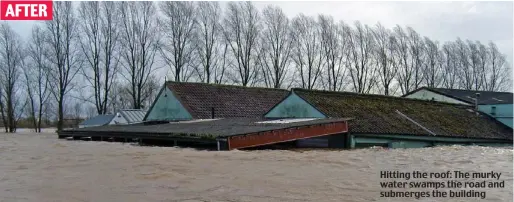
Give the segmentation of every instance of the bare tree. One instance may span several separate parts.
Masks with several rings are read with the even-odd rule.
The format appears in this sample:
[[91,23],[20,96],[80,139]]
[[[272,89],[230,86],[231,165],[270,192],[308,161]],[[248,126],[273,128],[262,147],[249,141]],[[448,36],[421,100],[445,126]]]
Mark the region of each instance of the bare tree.
[[196,24],[195,7],[193,2],[177,1],[167,1],[159,4],[161,8],[160,10],[164,15],[163,19],[160,24],[164,35],[160,49],[165,62],[169,65],[172,71],[175,81],[186,81],[191,77],[194,72],[194,67],[196,66],[194,53],[196,40],[195,31]]
[[452,89],[457,87],[457,80],[458,76],[457,67],[458,62],[455,53],[455,48],[453,43],[449,43],[444,44],[442,48],[442,59],[441,63],[444,63],[442,70],[443,72],[443,77],[442,81],[443,83],[443,87]]
[[32,69],[33,67],[25,63],[24,67],[24,71],[23,71],[25,78],[25,82],[27,93],[27,98],[28,112],[27,110],[28,116],[28,120],[31,121],[35,132],[39,132],[37,122],[38,122],[36,116],[36,97],[35,93],[33,89],[34,83],[38,82],[37,81],[34,77],[33,71],[37,69],[36,68]]
[[9,133],[10,132],[15,132],[16,128],[16,105],[19,86],[19,78],[24,58],[24,49],[22,46],[22,42],[19,35],[5,22],[0,24],[0,81],[3,94],[3,100],[5,100],[6,116],[2,116],[8,120],[6,120]]
[[73,106],[73,111],[72,118],[76,120],[80,120],[82,116],[83,110],[84,112],[83,107],[84,105],[78,102]]
[[149,110],[149,107],[151,107],[151,105],[156,98],[159,91],[159,88],[162,87],[162,83],[160,83],[158,79],[154,76],[151,76],[148,83],[144,87],[142,90],[142,93],[144,100],[142,107],[144,109]]
[[263,11],[263,31],[261,37],[261,50],[262,54],[259,58],[259,63],[262,69],[265,85],[268,87],[277,88],[281,88],[286,77],[287,71],[290,61],[292,42],[290,32],[290,25],[289,20],[282,10],[278,7],[267,6]]
[[77,24],[73,8],[72,2],[54,2],[53,7],[53,20],[45,22],[46,31],[48,32],[49,36],[47,41],[50,47],[46,58],[50,61],[51,65],[48,70],[52,84],[52,93],[57,101],[57,107],[58,111],[57,115],[58,119],[57,127],[58,131],[63,129],[64,107],[65,96],[72,90],[73,81],[81,65],[81,61],[78,52],[78,34]]
[[423,80],[424,75],[423,74],[423,67],[424,59],[423,61],[424,53],[424,44],[423,40],[419,34],[412,28],[411,27],[407,27],[408,36],[409,42],[409,48],[411,56],[411,67],[413,70],[413,86],[411,86],[415,89],[419,88]]
[[86,109],[86,119],[92,118],[93,117],[97,115],[97,111],[95,106],[88,106]]
[[145,1],[147,2],[122,2],[120,10],[121,14],[121,32],[120,36],[123,52],[121,53],[122,65],[125,71],[120,75],[129,82],[130,88],[128,89],[132,99],[132,107],[136,109],[141,109],[146,98],[143,91],[149,82],[151,74],[156,69],[154,64],[156,53],[158,49],[159,40],[159,35],[157,27],[157,13],[153,2]]
[[384,95],[389,95],[393,80],[396,76],[398,71],[397,61],[395,56],[397,56],[396,52],[397,44],[396,38],[392,35],[391,31],[386,29],[379,22],[373,32],[375,40],[375,46],[374,53],[376,60],[380,82],[384,92]]
[[398,80],[399,84],[402,94],[406,94],[406,93],[410,92],[412,84],[413,74],[413,68],[410,67],[409,58],[410,58],[409,49],[409,39],[406,33],[404,32],[403,28],[398,25],[394,29],[394,35],[396,39],[396,53],[397,63],[399,67]]
[[348,56],[351,66],[349,70],[352,81],[353,86],[353,90],[358,93],[369,93],[376,83],[377,82],[375,76],[376,68],[370,64],[372,61],[372,54],[374,43],[373,34],[371,30],[368,26],[363,26],[359,21],[355,21],[355,29],[349,29],[347,34],[348,38],[348,45],[349,49]]
[[296,67],[298,75],[300,79],[302,89],[303,88],[310,89],[314,89],[322,72],[321,65],[322,67],[321,40],[318,25],[313,17],[308,17],[302,14],[300,14],[292,20],[292,29],[291,34],[293,41],[293,61]]
[[[110,109],[112,109],[111,113],[117,112],[121,109],[126,109],[131,107],[132,96],[131,91],[132,86],[130,83],[122,82],[116,82],[113,87],[113,93],[110,94]],[[151,105],[158,93],[159,89],[162,85],[154,75],[150,75],[147,83],[142,87],[141,92],[142,100],[140,109],[148,109]]]
[[222,50],[221,62],[220,66],[218,66],[214,72],[214,83],[219,84],[224,83],[225,80],[224,79],[225,71],[228,69],[225,67],[229,66],[227,65],[228,57],[229,45],[226,43],[224,43]]
[[201,81],[208,83],[214,82],[218,83],[222,82],[225,69],[226,53],[228,44],[222,42],[221,16],[222,12],[218,2],[205,2],[201,1],[197,3],[197,30],[198,34],[197,49],[197,54],[200,60],[201,66],[196,67],[195,69]]
[[49,75],[48,71],[49,67],[48,61],[46,60],[45,55],[48,50],[48,46],[45,43],[47,35],[37,24],[32,28],[32,32],[28,47],[28,59],[25,66],[24,72],[29,102],[28,101],[29,112],[33,122],[34,128],[36,132],[41,132],[42,122],[45,104],[46,104],[51,93]]
[[470,66],[469,53],[470,51],[468,46],[459,38],[458,38],[455,44],[455,49],[454,49],[458,63],[459,88],[461,88],[467,90],[472,90],[473,88],[473,83],[472,72]]
[[5,93],[4,93],[2,88],[0,88],[0,114],[2,119],[2,123],[4,127],[6,134],[9,130],[9,129],[5,112],[5,103],[3,99]]
[[433,41],[431,40],[427,37],[425,37],[424,41],[425,47],[424,45],[425,50],[424,50],[426,58],[423,75],[424,75],[425,82],[428,87],[438,87],[441,81],[441,69],[439,63],[440,62],[439,57],[441,57],[439,50],[439,45],[437,41]]
[[106,2],[101,3],[101,21],[100,25],[101,31],[103,38],[103,42],[101,45],[103,52],[102,63],[104,72],[103,95],[103,105],[103,112],[107,113],[108,109],[107,106],[111,101],[108,99],[110,94],[112,93],[113,86],[120,72],[121,48],[120,40],[121,32],[120,25],[121,27],[121,20],[117,18],[121,14],[119,8],[121,3],[115,2]]
[[331,16],[319,15],[318,19],[321,38],[321,47],[323,55],[324,62],[323,62],[326,72],[327,80],[326,84],[330,90],[335,91],[341,90],[343,79],[345,73],[345,69],[343,65],[342,66],[343,55],[342,51],[345,50],[346,41],[344,37],[344,30],[339,30],[345,28],[345,26],[337,26]]
[[489,45],[490,61],[490,65],[487,71],[489,73],[487,77],[486,86],[487,86],[486,90],[493,91],[507,90],[511,90],[511,81],[510,77],[511,73],[511,67],[508,66],[505,55],[500,53],[495,43],[490,42]]
[[478,52],[478,60],[480,61],[478,65],[479,75],[477,76],[481,77],[479,79],[481,82],[481,89],[483,90],[487,90],[487,73],[488,75],[487,69],[488,71],[487,67],[490,62],[490,52],[486,45],[483,44],[478,41],[477,40]]
[[114,113],[122,109],[124,109],[131,108],[132,104],[132,96],[130,92],[131,86],[129,83],[125,82],[114,82],[113,86],[113,90],[110,96],[109,100],[111,100],[110,105],[111,113]]
[[480,59],[480,51],[478,45],[473,42],[469,40],[466,41],[468,47],[469,53],[468,51],[469,66],[468,71],[471,71],[468,73],[470,76],[472,85],[472,89],[475,90],[481,90],[482,88],[482,73],[480,69],[481,62]]
[[259,13],[256,7],[250,2],[229,2],[226,15],[224,19],[224,36],[229,46],[236,61],[237,72],[240,82],[244,87],[254,82],[258,69],[256,68],[257,58],[257,42],[259,34],[260,25],[259,24]]
[[86,67],[82,69],[83,75],[86,80],[89,84],[88,87],[92,88],[93,92],[94,104],[98,114],[103,114],[107,113],[107,109],[113,81],[117,75],[118,69],[119,55],[117,50],[119,46],[118,42],[119,30],[118,31],[119,21],[117,17],[119,13],[115,2],[81,2],[79,8],[79,14],[81,22],[81,49],[86,61]]

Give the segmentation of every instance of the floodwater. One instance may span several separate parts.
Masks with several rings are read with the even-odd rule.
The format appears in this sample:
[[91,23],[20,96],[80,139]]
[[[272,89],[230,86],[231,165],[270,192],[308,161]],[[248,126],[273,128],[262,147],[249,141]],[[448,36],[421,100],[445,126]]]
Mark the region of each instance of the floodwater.
[[[403,149],[389,150],[372,148],[368,149],[337,151],[323,151],[319,150],[301,151],[262,150],[258,151],[198,151],[193,149],[166,147],[142,147],[136,145],[117,143],[58,140],[55,134],[48,132],[40,135],[21,130],[17,135],[0,133],[0,201],[63,202],[87,201],[96,202],[170,201],[301,201],[463,201],[512,201],[513,187],[513,153],[512,148],[463,147],[459,146],[416,149]],[[480,189],[486,193],[485,200],[476,197],[464,198],[380,198],[380,192],[389,190],[380,187],[380,171],[398,171],[411,172],[416,170],[426,172],[442,172],[458,170],[465,172],[502,172],[499,181],[505,181],[504,187]],[[432,189],[408,189],[412,191],[432,191]],[[407,189],[394,189],[399,192]]]

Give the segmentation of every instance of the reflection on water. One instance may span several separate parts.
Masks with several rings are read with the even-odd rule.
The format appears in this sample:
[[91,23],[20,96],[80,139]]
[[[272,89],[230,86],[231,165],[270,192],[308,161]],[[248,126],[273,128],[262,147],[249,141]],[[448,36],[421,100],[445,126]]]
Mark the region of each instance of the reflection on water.
[[[85,201],[231,201],[404,201],[445,201],[440,199],[428,198],[419,200],[394,198],[390,199],[380,198],[380,171],[385,170],[392,171],[411,172],[415,170],[431,172],[445,172],[449,170],[495,172],[502,172],[501,179],[505,181],[505,188],[487,190],[487,201],[512,201],[512,148],[463,147],[459,146],[416,149],[405,149],[387,150],[378,148],[340,151],[267,151],[198,151],[191,149],[164,147],[142,147],[119,143],[73,141],[59,140],[52,134],[37,135],[25,133],[16,135],[0,134],[0,201],[60,201],[64,202]],[[469,198],[454,198],[446,201],[474,201]]]

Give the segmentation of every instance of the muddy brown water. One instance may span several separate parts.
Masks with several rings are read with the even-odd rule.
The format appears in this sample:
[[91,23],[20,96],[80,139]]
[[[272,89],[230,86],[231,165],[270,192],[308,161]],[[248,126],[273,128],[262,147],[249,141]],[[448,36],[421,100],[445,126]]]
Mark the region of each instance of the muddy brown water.
[[[161,147],[143,147],[135,145],[119,143],[59,140],[51,131],[39,135],[25,131],[21,131],[16,135],[0,133],[0,201],[62,202],[89,201],[93,202],[166,201],[311,201],[321,202],[326,201],[512,201],[513,153],[512,148],[493,148],[472,146],[466,147],[457,146],[415,149],[367,149],[336,151],[292,151],[270,150],[248,151],[201,151],[185,148]],[[465,172],[501,172],[500,181],[505,181],[505,187],[480,189],[486,193],[486,199],[474,198],[381,198],[379,192],[388,190],[403,191],[429,191],[433,189],[385,189],[380,187],[380,182],[392,180],[380,179],[380,170],[410,172],[414,171],[431,172],[442,172],[458,170]],[[460,182],[472,181],[468,179]]]

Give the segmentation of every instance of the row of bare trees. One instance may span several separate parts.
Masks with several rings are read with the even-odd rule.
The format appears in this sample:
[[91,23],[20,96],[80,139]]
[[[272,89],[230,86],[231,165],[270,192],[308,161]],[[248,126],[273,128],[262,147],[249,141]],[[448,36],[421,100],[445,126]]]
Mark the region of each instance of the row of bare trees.
[[217,3],[164,2],[160,9],[163,14],[160,26],[164,34],[160,52],[176,81],[230,82],[246,86],[258,85],[275,88],[286,88],[294,86],[311,89],[344,90],[366,93],[380,93],[388,95],[403,94],[423,86],[496,91],[510,89],[509,64],[493,42],[485,45],[478,41],[464,41],[459,38],[453,42],[441,43],[422,36],[410,27],[397,26],[391,29],[386,28],[379,23],[373,26],[364,25],[357,21],[352,26],[342,21],[336,22],[331,16],[321,15],[314,17],[300,14],[290,20],[279,7],[267,6],[260,13],[251,2],[229,2],[226,10],[222,11]]
[[42,118],[49,107],[57,112],[53,114],[58,121],[56,126],[59,130],[63,128],[66,111],[70,111],[70,101],[86,104],[82,101],[90,102],[96,109],[97,115],[111,112],[113,108],[142,108],[144,104],[149,103],[157,85],[152,73],[155,67],[154,63],[159,49],[157,15],[154,2],[82,2],[78,5],[68,2],[54,2],[53,20],[34,25],[29,41],[28,39],[25,44],[6,22],[0,25],[1,69],[0,111],[6,131],[15,132],[16,121],[24,114],[32,120],[35,131],[40,131]]
[[[124,108],[148,108],[160,85],[158,81],[165,75],[157,73],[167,71],[169,80],[186,82],[225,83],[247,86],[263,86],[273,88],[288,88],[295,87],[392,95],[404,94],[422,86],[494,91],[511,89],[510,67],[505,57],[491,41],[486,45],[478,41],[460,40],[441,43],[422,36],[410,27],[397,26],[390,29],[378,24],[371,26],[355,22],[351,25],[327,15],[309,16],[301,14],[289,19],[279,7],[269,6],[260,11],[250,2],[228,2],[224,10],[218,2],[100,2],[54,2],[54,19],[34,26],[30,39],[24,41],[5,23],[0,25],[0,83],[0,113],[5,129],[14,133],[17,119],[22,116],[31,117],[35,130],[40,131],[42,117],[49,116],[48,111],[55,111],[54,116],[58,121],[57,128],[61,130],[67,112],[105,114]],[[86,110],[72,102],[95,106]]]
[[317,18],[300,15],[294,19],[291,27],[293,38],[293,48],[292,67],[297,69],[300,86],[306,88],[318,88],[336,91],[341,90],[353,91],[360,93],[378,93],[388,95],[404,94],[422,86],[492,91],[509,91],[511,86],[510,67],[506,60],[506,56],[500,53],[496,45],[491,42],[485,45],[477,41],[463,40],[459,38],[455,41],[442,44],[427,37],[420,36],[416,31],[409,27],[404,29],[400,25],[388,30],[379,23],[372,27],[355,22],[353,27],[341,22],[336,24],[330,16],[321,15]]

